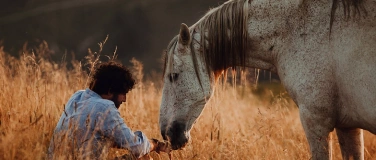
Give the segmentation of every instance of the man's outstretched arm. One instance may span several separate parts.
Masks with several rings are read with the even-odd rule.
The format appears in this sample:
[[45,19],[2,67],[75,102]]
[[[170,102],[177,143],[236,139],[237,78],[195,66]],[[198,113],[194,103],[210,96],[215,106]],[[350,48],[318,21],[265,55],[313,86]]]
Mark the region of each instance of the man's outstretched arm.
[[155,146],[149,140],[145,134],[140,131],[133,132],[124,122],[124,121],[120,116],[120,114],[116,108],[113,106],[109,107],[108,111],[104,113],[103,118],[103,123],[101,126],[104,136],[113,140],[116,147],[127,149],[131,151],[133,155],[134,155],[139,158],[152,151],[155,150]]

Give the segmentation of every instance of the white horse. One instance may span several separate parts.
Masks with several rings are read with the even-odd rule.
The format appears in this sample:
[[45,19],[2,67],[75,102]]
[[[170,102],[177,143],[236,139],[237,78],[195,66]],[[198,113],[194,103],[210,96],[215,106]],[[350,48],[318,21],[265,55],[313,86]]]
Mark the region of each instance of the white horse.
[[299,108],[300,117],[310,148],[312,159],[318,160],[331,159],[331,145],[329,135],[335,128],[339,139],[343,159],[364,159],[363,128],[376,134],[376,0],[293,0],[289,1],[279,0],[231,0],[216,8],[212,9],[195,24],[188,28],[185,24],[181,24],[180,33],[169,44],[166,53],[163,94],[160,110],[160,125],[162,137],[171,141],[173,149],[180,149],[186,145],[190,137],[190,130],[213,92],[215,82],[220,74],[229,67],[250,67],[269,70],[278,74],[283,85]]

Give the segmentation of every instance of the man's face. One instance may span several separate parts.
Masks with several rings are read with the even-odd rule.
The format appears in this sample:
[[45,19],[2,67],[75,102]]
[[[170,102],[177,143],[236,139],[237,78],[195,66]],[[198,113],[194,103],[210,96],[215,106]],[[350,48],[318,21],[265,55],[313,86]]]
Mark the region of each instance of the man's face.
[[111,99],[114,103],[117,109],[118,109],[123,102],[126,102],[126,94],[114,94],[112,98]]

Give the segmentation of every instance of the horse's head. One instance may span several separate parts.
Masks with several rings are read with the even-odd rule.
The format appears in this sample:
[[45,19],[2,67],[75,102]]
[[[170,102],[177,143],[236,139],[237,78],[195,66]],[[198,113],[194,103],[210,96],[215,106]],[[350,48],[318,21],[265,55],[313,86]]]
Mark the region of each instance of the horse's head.
[[[239,0],[237,1],[228,1],[219,7],[212,9],[202,18],[190,28],[182,24],[179,35],[174,38],[168,46],[166,54],[164,74],[164,83],[162,99],[160,110],[160,127],[163,138],[171,142],[173,149],[178,149],[184,147],[187,143],[190,137],[189,133],[192,126],[201,113],[204,107],[206,102],[210,97],[213,91],[212,85],[218,74],[226,70],[230,67],[234,69],[238,66],[245,68],[251,66],[256,63],[264,69],[271,69],[274,65],[267,64],[263,58],[253,59],[249,54],[252,48],[252,53],[261,52],[260,50],[267,52],[272,52],[275,39],[273,32],[286,22],[277,23],[267,30],[271,32],[265,32],[261,29],[268,23],[264,23],[263,13],[269,13],[263,11],[257,10],[250,12],[248,0]],[[252,24],[247,21],[250,19],[258,23]],[[250,42],[250,35],[255,39]],[[260,43],[263,39],[268,42]],[[254,4],[256,5],[264,6],[261,4]],[[277,16],[279,14],[272,14]]]
[[194,54],[200,52],[199,34],[192,35],[188,27],[182,23],[179,35],[173,39],[167,49],[165,60],[164,81],[162,100],[160,108],[160,120],[159,120],[161,132],[164,139],[170,141],[173,149],[179,149],[185,146],[190,138],[190,130],[202,111],[207,100],[210,96],[212,92],[211,81],[205,65],[200,56]]

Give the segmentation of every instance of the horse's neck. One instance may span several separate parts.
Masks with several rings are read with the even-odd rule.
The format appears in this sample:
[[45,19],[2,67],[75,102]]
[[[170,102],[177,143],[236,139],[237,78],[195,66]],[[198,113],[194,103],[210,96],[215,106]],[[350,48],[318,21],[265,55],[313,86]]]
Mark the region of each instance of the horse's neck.
[[[250,57],[246,63],[247,68],[248,67],[270,70],[276,72],[275,64],[278,62],[279,53],[294,52],[288,47],[295,45],[303,46],[305,44],[294,44],[297,43],[307,43],[305,41],[322,39],[329,40],[329,31],[331,7],[332,1],[303,0],[298,0],[292,1],[268,0],[252,0],[250,8],[250,15],[248,31],[251,39],[249,57]],[[197,32],[201,28],[196,28],[197,23],[190,28],[195,28]],[[203,36],[198,34],[194,34],[194,37],[198,37]],[[200,41],[199,37],[196,41]],[[310,37],[306,39],[303,37]]]

